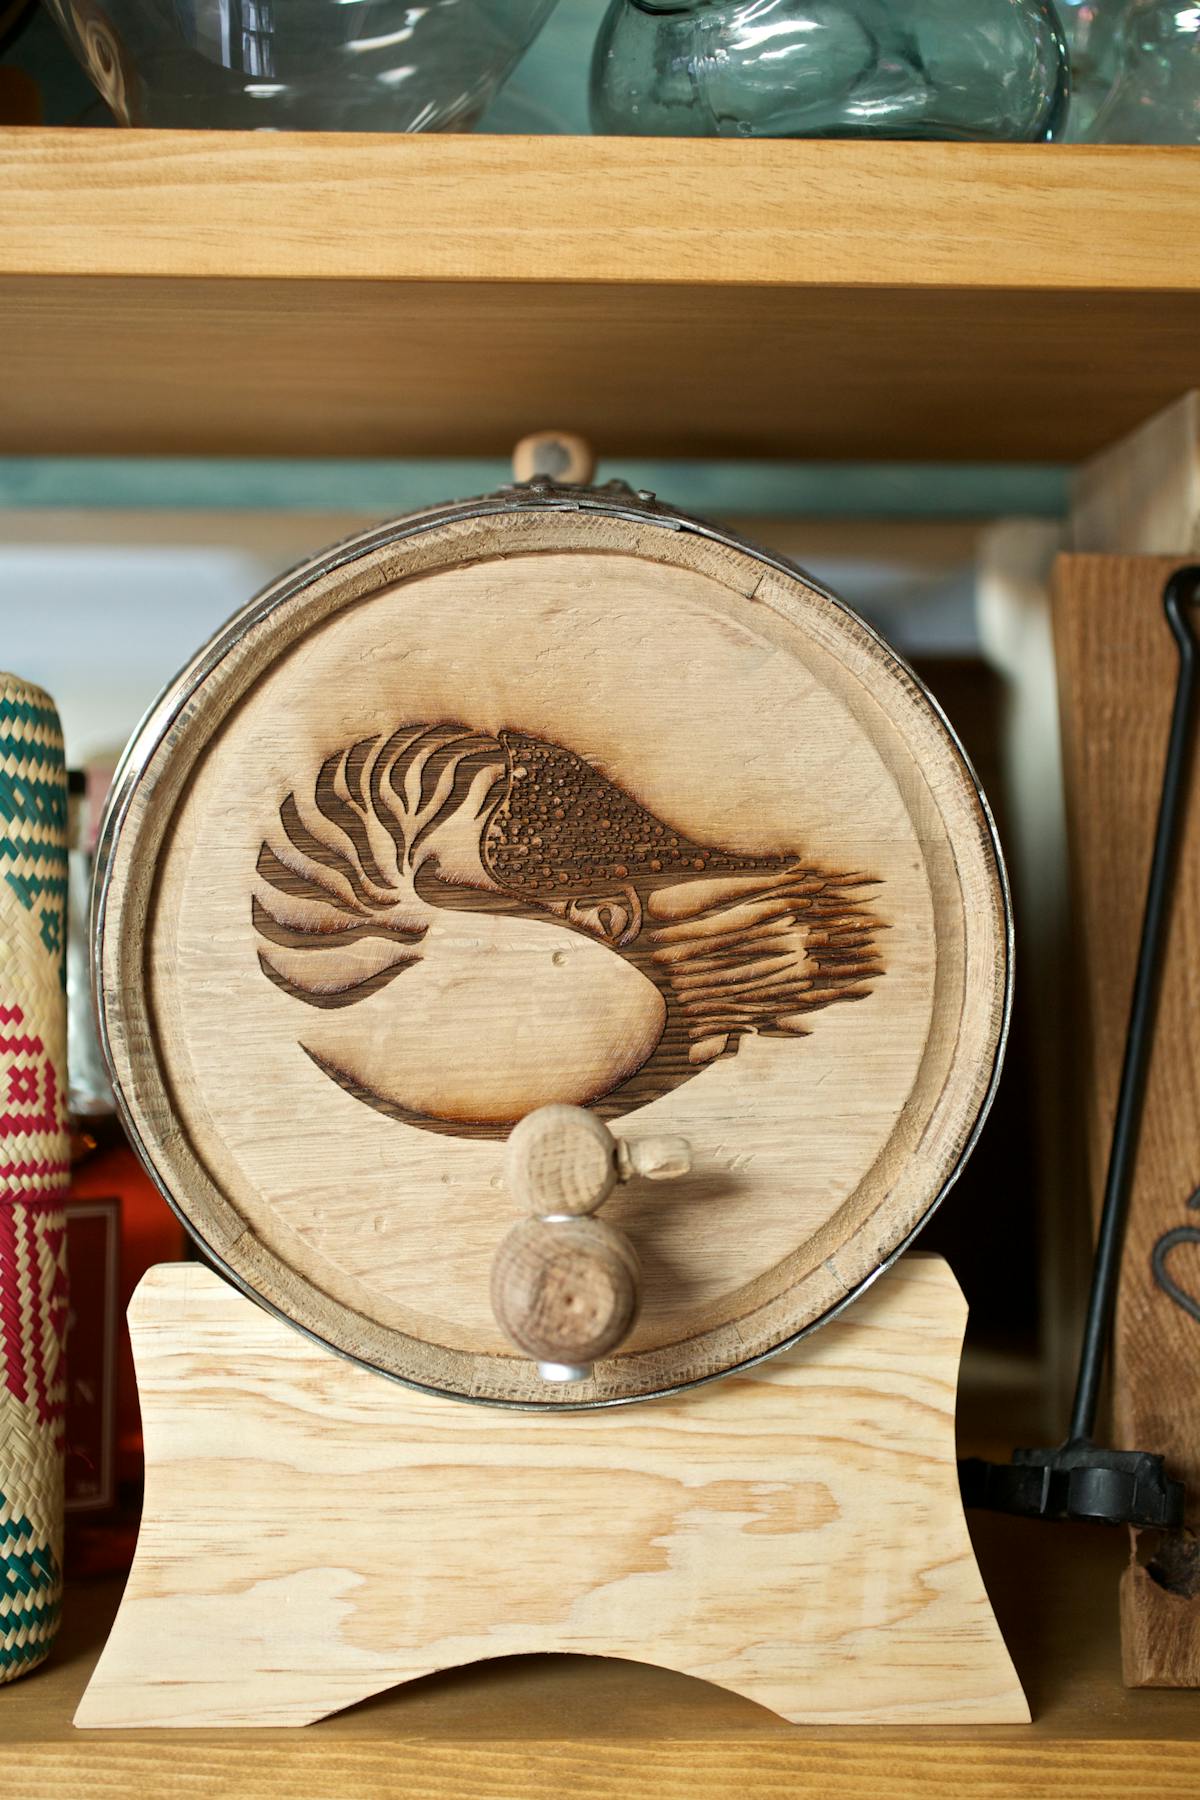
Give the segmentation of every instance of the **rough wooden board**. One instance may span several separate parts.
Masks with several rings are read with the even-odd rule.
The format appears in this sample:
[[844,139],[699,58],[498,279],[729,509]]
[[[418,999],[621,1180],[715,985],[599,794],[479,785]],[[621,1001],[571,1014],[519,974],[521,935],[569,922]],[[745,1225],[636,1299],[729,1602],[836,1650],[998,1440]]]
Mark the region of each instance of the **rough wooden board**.
[[76,1716],[82,1726],[303,1724],[413,1677],[483,1658],[552,1649],[646,1660],[714,1681],[792,1718],[834,1722],[1009,1722],[1029,1715],[981,1584],[958,1499],[953,1410],[966,1306],[943,1261],[914,1255],[896,1266],[853,1309],[802,1348],[690,1395],[625,1409],[560,1417],[485,1411],[399,1388],[311,1344],[196,1265],[159,1266],[142,1281],[130,1313],[147,1445],[147,1505],[133,1571],[112,1636]]
[[1195,232],[1200,166],[1196,150],[984,145],[673,141],[566,139],[476,138],[10,130],[0,135],[0,302],[6,322],[0,448],[4,454],[508,454],[516,438],[551,418],[568,419],[606,457],[640,455],[1076,459],[1098,451],[1200,380],[1200,267]]
[[[456,519],[407,537],[382,538],[277,598],[221,655],[142,772],[115,842],[103,933],[105,1009],[124,1093],[157,1169],[215,1251],[290,1317],[375,1365],[433,1386],[505,1399],[545,1400],[545,1386],[503,1350],[486,1302],[491,1258],[514,1213],[501,1188],[498,1117],[484,1132],[460,1114],[481,1089],[523,1080],[518,1107],[580,1095],[542,1090],[608,1051],[597,994],[625,1022],[610,1044],[630,1066],[601,1105],[639,1130],[683,1134],[697,1153],[694,1173],[664,1200],[629,1187],[614,1204],[614,1222],[630,1227],[646,1270],[646,1306],[628,1353],[601,1367],[584,1401],[672,1387],[772,1348],[840,1300],[909,1234],[955,1166],[992,1078],[1006,989],[1002,895],[985,819],[965,768],[912,679],[836,605],[743,552],[656,522],[555,510],[527,499],[518,514]],[[692,843],[686,874],[697,892],[745,867],[789,885],[796,849],[822,870],[866,876],[882,961],[861,963],[856,920],[841,921],[834,961],[861,999],[804,1014],[805,1036],[676,1036],[679,1012],[638,947],[655,932],[690,932],[675,874],[631,846],[591,913],[603,937],[538,918],[483,913],[476,887],[464,888],[466,910],[432,911],[428,942],[383,940],[396,981],[353,1005],[304,1005],[292,990],[331,951],[276,946],[250,914],[256,867],[265,870],[262,904],[280,913],[278,854],[296,859],[286,797],[323,833],[312,786],[330,753],[402,724],[452,718],[484,733],[477,752],[489,770],[506,726],[534,735],[511,780],[545,752],[566,783],[604,779],[614,821],[632,816],[630,796]],[[773,919],[791,945],[791,890]]]
[[1200,390],[1193,389],[1115,444],[1096,455],[1077,470],[1073,482],[1069,530],[1072,549],[1079,552],[1185,556],[1200,552]]
[[[1178,659],[1162,610],[1162,586],[1180,559],[1070,556],[1057,564],[1054,597],[1067,806],[1087,1021],[1077,1034],[1081,1092],[1086,1096],[1091,1190],[1098,1207],[1105,1174]],[[1183,1229],[1163,1269],[1185,1295],[1200,1296],[1200,1232],[1187,1205],[1200,1180],[1200,782],[1193,766],[1145,1107],[1115,1329],[1112,1416],[1118,1445],[1160,1451],[1189,1491],[1188,1527],[1200,1527],[1200,1324],[1156,1278],[1151,1257],[1167,1232]],[[1123,1595],[1127,1679],[1164,1680],[1164,1637],[1175,1645],[1174,1678],[1182,1685],[1200,1685],[1200,1583],[1193,1574],[1191,1595],[1172,1592],[1141,1570],[1137,1545]],[[1140,1559],[1177,1560],[1181,1546],[1141,1544]]]

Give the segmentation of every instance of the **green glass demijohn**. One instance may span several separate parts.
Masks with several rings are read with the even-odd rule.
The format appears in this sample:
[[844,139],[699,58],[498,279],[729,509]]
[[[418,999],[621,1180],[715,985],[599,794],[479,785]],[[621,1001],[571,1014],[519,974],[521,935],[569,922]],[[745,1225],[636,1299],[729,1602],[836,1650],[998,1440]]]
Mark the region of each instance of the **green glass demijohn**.
[[45,0],[69,45],[118,123],[139,127],[403,132],[470,130],[552,11],[554,0],[282,0]]
[[1200,145],[1200,0],[1124,0],[1117,43],[1116,78],[1087,132],[1089,141],[1149,145],[1183,144]]
[[1082,142],[1086,140],[1097,113],[1117,78],[1120,25],[1128,0],[1056,0],[1068,51],[1070,70],[1070,110],[1065,136],[1067,141]]
[[611,0],[594,51],[591,88],[592,123],[596,132],[620,134],[1041,141],[1061,137],[1067,113],[1068,77],[1063,33],[1051,0]]

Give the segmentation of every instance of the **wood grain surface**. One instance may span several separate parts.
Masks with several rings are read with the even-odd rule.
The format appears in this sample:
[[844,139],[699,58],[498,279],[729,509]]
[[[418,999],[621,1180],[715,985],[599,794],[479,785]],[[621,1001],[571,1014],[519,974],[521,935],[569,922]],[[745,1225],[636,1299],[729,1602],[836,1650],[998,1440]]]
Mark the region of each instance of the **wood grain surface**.
[[[0,454],[324,457],[505,456],[532,421],[567,413],[610,466],[635,457],[1071,462],[1101,449],[1200,378],[1200,298],[1189,292],[955,289],[557,282],[248,278],[229,276],[0,276],[0,302],[9,325],[1,355]],[[47,407],[47,391],[69,398]]]
[[1200,389],[1193,389],[1080,467],[1073,476],[1069,528],[1070,547],[1077,552],[1188,556],[1200,552]]
[[961,144],[663,140],[648,148],[632,138],[558,138],[549,157],[544,138],[353,134],[121,131],[101,140],[73,130],[12,130],[0,134],[0,190],[5,196],[0,270],[3,274],[192,277],[226,273],[236,243],[239,276],[284,279],[618,281],[844,286],[1117,289],[1200,292],[1200,247],[1185,225],[1200,202],[1200,162],[1188,148],[1137,149]]
[[563,1417],[480,1410],[391,1385],[304,1339],[197,1265],[160,1266],[143,1279],[130,1313],[147,1449],[147,1501],[136,1558],[115,1627],[76,1717],[86,1727],[303,1724],[413,1677],[482,1658],[551,1649],[653,1662],[724,1685],[791,1719],[887,1723],[1023,1721],[1029,1713],[980,1581],[958,1497],[953,1414],[966,1305],[941,1258],[907,1257],[825,1332],[798,1349],[686,1397]]
[[635,1333],[570,1401],[622,1399],[712,1375],[777,1346],[845,1298],[911,1233],[956,1169],[994,1078],[1007,994],[1006,921],[994,846],[971,774],[915,681],[852,616],[798,578],[669,520],[583,513],[528,496],[519,510],[392,528],[281,584],[186,681],[177,715],[151,723],[117,807],[101,936],[103,1010],[129,1115],[165,1186],[217,1256],[289,1318],[387,1373],[471,1397],[563,1405],[506,1345],[489,1309],[490,1264],[513,1215],[500,1174],[502,1137],[522,1113],[553,1100],[590,1104],[637,1135],[673,1133],[693,1146],[693,1172],[669,1185],[625,1184],[605,1215],[634,1239],[645,1281]]
[[1200,261],[1193,228],[1200,191],[1196,150],[996,145],[664,142],[649,156],[636,140],[530,139],[16,130],[0,133],[0,301],[5,313],[0,454],[506,455],[522,435],[556,418],[589,437],[602,457],[645,455],[1074,460],[1099,451],[1200,380]]
[[537,1363],[575,1370],[578,1377],[591,1376],[595,1361],[613,1355],[629,1333],[638,1312],[640,1267],[629,1236],[595,1217],[554,1220],[530,1219],[515,1226],[501,1241],[492,1269],[490,1286],[493,1315],[509,1341]]
[[[1116,1316],[1111,1420],[1118,1446],[1159,1451],[1188,1490],[1187,1532],[1171,1538],[1147,1532],[1135,1543],[1122,1597],[1127,1680],[1200,1686],[1200,1313],[1200,1215],[1188,1207],[1200,1186],[1200,785],[1193,760]],[[1081,1090],[1086,1098],[1091,1189],[1098,1207],[1105,1174],[1178,660],[1162,607],[1163,586],[1179,559],[1071,556],[1057,564],[1054,597],[1068,819],[1086,1011],[1077,1035]]]
[[1200,1710],[1188,1694],[1122,1688],[1114,1591],[1123,1552],[1121,1535],[1081,1525],[1047,1529],[1035,1522],[976,1513],[970,1527],[981,1570],[1034,1713],[1033,1724],[1002,1726],[795,1726],[728,1690],[643,1663],[591,1657],[526,1655],[469,1666],[403,1686],[300,1731],[266,1728],[80,1732],[70,1722],[110,1628],[123,1581],[85,1581],[71,1586],[54,1659],[10,1693],[0,1712],[0,1745],[21,1771],[22,1800],[55,1800],[82,1789],[109,1800],[220,1794],[231,1800],[343,1800],[347,1792],[392,1800],[560,1800],[565,1791],[599,1800],[687,1800],[854,1800],[880,1791],[897,1800],[1005,1800],[1017,1793],[1039,1800],[1192,1800],[1200,1741]]

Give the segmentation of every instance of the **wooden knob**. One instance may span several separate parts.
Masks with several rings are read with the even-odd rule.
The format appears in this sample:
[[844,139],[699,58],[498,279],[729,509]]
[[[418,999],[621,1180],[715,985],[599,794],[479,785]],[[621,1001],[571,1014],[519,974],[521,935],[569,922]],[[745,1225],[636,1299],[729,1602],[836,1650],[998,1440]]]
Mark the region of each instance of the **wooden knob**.
[[586,1215],[594,1213],[618,1182],[638,1176],[664,1180],[687,1172],[691,1165],[690,1145],[678,1137],[617,1140],[602,1122],[583,1108],[552,1104],[527,1115],[512,1131],[505,1150],[505,1176],[512,1194],[534,1217],[510,1231],[497,1253],[492,1273],[492,1304],[497,1321],[514,1344],[537,1362],[545,1379],[580,1380],[590,1377],[593,1360],[613,1352],[632,1327],[638,1308],[638,1260],[633,1245],[623,1233]]
[[594,1218],[576,1218],[555,1223],[534,1218],[517,1224],[502,1242],[493,1266],[492,1303],[497,1320],[514,1345],[538,1363],[546,1379],[585,1380],[594,1361],[612,1352],[628,1333],[635,1321],[639,1302],[639,1270],[635,1250],[625,1234]]
[[513,452],[512,464],[515,481],[526,482],[541,476],[561,485],[585,486],[590,483],[594,472],[595,460],[590,444],[579,435],[561,431],[545,430],[527,436],[519,441]]

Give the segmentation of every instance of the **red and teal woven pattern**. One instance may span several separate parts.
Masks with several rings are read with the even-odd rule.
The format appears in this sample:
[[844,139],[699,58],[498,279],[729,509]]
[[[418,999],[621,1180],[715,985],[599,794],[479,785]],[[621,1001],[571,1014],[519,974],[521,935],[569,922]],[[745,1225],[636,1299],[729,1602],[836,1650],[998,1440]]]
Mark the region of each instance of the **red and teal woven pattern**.
[[64,1340],[67,1309],[64,1202],[69,1172],[65,1043],[65,928],[67,885],[67,787],[61,728],[53,704],[39,688],[0,673],[0,1683],[41,1661],[55,1638],[61,1599],[63,1428],[65,1400]]

